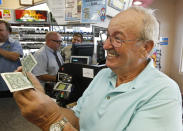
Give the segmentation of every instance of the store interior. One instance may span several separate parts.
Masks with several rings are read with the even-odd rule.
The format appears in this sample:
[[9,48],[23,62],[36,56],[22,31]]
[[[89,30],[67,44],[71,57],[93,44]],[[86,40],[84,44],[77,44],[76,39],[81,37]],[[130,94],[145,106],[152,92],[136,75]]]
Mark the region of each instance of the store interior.
[[[139,0],[142,2],[142,6],[154,9],[156,10],[156,15],[159,21],[160,25],[160,38],[168,38],[168,44],[160,44],[158,48],[159,48],[161,52],[159,55],[159,70],[163,72],[177,82],[179,86],[182,94],[183,92],[183,36],[182,24],[183,22],[183,0]],[[87,24],[78,23],[72,24],[59,25],[53,22],[48,22],[40,24],[33,24],[31,25],[19,22],[17,23],[12,23],[13,33],[12,37],[19,39],[24,49],[24,55],[37,50],[44,44],[44,38],[47,31],[55,31],[60,32],[63,38],[64,42],[63,46],[69,45],[72,38],[72,32],[82,32],[86,43],[94,43],[94,52],[92,62],[92,64],[98,64],[97,53],[97,41],[100,41],[100,37],[99,32],[107,28],[111,17],[120,11],[112,10],[112,13],[108,16],[105,23]],[[0,98],[0,130],[5,131],[25,131],[40,131],[40,129],[28,122],[22,117],[18,108],[16,104],[13,99],[9,98]],[[24,6],[20,5],[19,0],[2,0],[2,4],[0,5],[0,9],[9,9],[13,10],[18,9],[39,10],[41,9],[49,12],[49,8],[45,5],[46,0],[34,0],[34,6]],[[109,6],[107,10],[111,10]],[[135,0],[133,2],[138,1]]]

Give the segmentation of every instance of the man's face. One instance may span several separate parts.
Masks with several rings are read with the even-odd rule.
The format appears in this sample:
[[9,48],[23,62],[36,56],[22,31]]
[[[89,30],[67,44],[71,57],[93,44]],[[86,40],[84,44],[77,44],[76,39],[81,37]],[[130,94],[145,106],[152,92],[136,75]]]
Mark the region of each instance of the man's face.
[[48,46],[54,50],[54,51],[59,50],[60,47],[62,42],[61,37],[58,33],[57,35],[52,35],[48,40]]
[[3,23],[1,23],[0,26],[0,42],[4,42],[8,39],[9,33],[9,32],[6,28],[5,24]]
[[141,29],[141,21],[140,21],[135,17],[134,13],[128,12],[123,13],[125,14],[119,15],[117,16],[112,19],[108,27],[108,38],[104,43],[104,48],[107,52],[106,63],[106,65],[110,68],[115,72],[125,71],[129,71],[130,69],[134,69],[134,67],[138,66],[142,59],[142,54],[144,51],[143,46],[143,42],[138,40]]
[[72,39],[72,44],[79,43],[83,42],[82,41],[81,37],[77,36],[74,36]]

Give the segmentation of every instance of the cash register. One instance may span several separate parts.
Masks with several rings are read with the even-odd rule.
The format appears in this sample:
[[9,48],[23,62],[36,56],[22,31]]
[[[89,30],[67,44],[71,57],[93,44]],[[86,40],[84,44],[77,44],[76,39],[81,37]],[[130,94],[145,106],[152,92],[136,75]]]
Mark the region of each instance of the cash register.
[[[77,101],[81,96],[90,83],[93,79],[96,74],[102,69],[106,67],[105,64],[97,65],[92,65],[92,62],[91,62],[94,50],[94,44],[83,43],[81,44],[73,44],[71,51],[72,52],[71,55],[70,63],[65,63],[61,68],[61,69],[58,74],[58,81],[56,85],[54,87],[54,91],[57,92],[56,99],[60,106],[64,106],[70,103]],[[97,62],[101,63],[101,59],[103,62],[105,58],[103,47],[101,43],[98,43],[97,50]]]
[[53,88],[56,100],[59,105],[64,107],[68,104],[76,101],[81,97],[83,93],[93,79],[96,74],[102,69],[106,67],[105,65],[90,65],[74,63],[67,63],[62,66],[62,70],[58,73],[58,80],[57,84]]

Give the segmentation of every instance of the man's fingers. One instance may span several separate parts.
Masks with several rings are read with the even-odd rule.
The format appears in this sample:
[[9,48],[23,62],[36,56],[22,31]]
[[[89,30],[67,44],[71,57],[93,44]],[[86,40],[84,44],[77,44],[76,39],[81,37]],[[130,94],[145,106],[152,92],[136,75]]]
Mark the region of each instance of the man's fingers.
[[29,99],[26,98],[28,97],[24,94],[28,91],[26,90],[31,90],[29,89],[25,90],[24,92],[24,90],[20,91],[17,91],[13,93],[13,96],[15,100],[19,107],[21,107],[21,108],[26,106],[29,102]]
[[32,83],[35,89],[36,87],[39,91],[44,92],[44,90],[42,86],[39,81],[35,76],[28,72],[26,72],[28,78]]
[[[27,77],[31,82],[33,85],[35,89],[36,87],[39,91],[44,92],[44,90],[38,79],[32,74],[29,72],[25,72]],[[22,72],[22,66],[21,66],[17,68],[18,69],[14,71],[16,72]]]
[[22,66],[20,66],[14,71],[17,72],[22,72]]

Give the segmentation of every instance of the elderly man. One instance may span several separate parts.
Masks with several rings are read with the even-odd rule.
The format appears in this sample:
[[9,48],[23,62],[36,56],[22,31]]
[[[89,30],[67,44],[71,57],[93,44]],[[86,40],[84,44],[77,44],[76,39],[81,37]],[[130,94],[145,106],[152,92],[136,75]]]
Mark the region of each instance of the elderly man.
[[56,82],[56,76],[60,68],[63,63],[63,60],[58,50],[59,50],[61,43],[62,42],[60,34],[56,32],[48,32],[46,35],[45,40],[46,38],[46,44],[36,52],[35,52],[34,56],[37,61],[37,65],[35,67],[32,72],[43,84],[46,82]]
[[107,38],[104,43],[104,48],[107,52],[106,64],[109,68],[104,69],[98,73],[77,103],[71,110],[58,107],[50,98],[40,91],[39,92],[40,85],[30,73],[28,76],[36,88],[36,90],[31,89],[14,93],[14,96],[19,106],[24,117],[44,130],[49,130],[59,129],[65,131],[71,131],[77,129],[81,131],[182,131],[182,112],[181,97],[178,85],[174,81],[164,74],[156,69],[153,65],[153,61],[148,57],[155,43],[158,39],[159,27],[158,23],[155,17],[153,16],[152,11],[141,7],[131,7],[112,18],[108,28]]
[[[23,51],[21,46],[19,42],[9,37],[9,36],[11,32],[11,28],[10,24],[3,20],[0,20],[0,73],[8,72],[12,72],[16,70],[18,66],[20,66],[21,65],[19,57],[23,56]],[[0,77],[0,90],[1,92],[0,97],[4,97],[1,95],[8,95],[9,90],[1,76]]]

